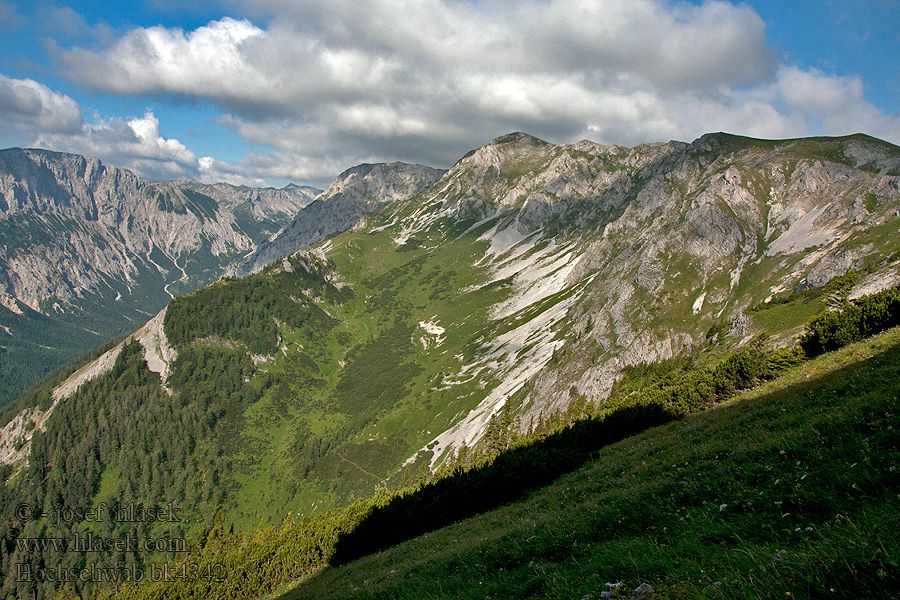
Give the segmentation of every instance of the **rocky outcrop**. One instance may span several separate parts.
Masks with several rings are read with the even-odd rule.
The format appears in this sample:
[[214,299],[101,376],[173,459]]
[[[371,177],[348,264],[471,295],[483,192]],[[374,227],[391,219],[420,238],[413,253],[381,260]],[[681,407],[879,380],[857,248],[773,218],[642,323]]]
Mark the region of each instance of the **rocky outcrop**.
[[243,276],[257,271],[281,258],[352,227],[367,214],[389,203],[407,199],[425,191],[443,175],[444,171],[424,166],[401,163],[385,164],[364,164],[349,169],[337,177],[327,190],[297,214],[291,223],[272,238],[261,243],[250,258],[235,270],[236,275]]
[[[163,286],[183,280],[187,286],[200,284],[222,272],[228,260],[247,252],[309,202],[316,190],[294,186],[280,190],[241,188],[224,184],[204,185],[194,182],[145,182],[129,171],[103,165],[96,159],[47,151],[10,149],[0,152],[0,258],[5,286],[0,292],[21,301],[42,313],[66,308],[88,293],[106,293],[116,281],[132,289],[145,270],[154,272]],[[211,261],[224,263],[219,270],[209,268]],[[212,273],[199,274],[200,264]]]

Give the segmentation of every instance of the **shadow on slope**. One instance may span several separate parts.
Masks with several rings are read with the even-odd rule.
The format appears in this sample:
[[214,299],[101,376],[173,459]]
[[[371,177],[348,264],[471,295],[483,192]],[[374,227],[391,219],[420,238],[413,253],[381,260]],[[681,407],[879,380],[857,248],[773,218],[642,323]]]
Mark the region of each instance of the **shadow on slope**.
[[577,468],[592,458],[593,453],[601,448],[673,419],[674,415],[659,404],[644,404],[620,408],[602,420],[588,420],[580,421],[534,444],[503,452],[490,464],[454,471],[451,475],[426,484],[414,492],[392,498],[386,505],[374,507],[369,515],[351,532],[339,538],[330,562],[337,565],[344,564],[422,534],[488,511],[518,499],[528,492],[546,486],[561,475]]
[[[898,508],[900,427],[897,398],[900,387],[900,330],[895,330],[811,362],[731,403],[652,430],[598,451],[590,464],[522,500],[412,540],[342,567],[329,567],[285,595],[282,600],[307,598],[442,597],[579,597],[605,590],[603,582],[625,580],[632,588],[647,580],[666,597],[892,597],[900,591],[900,512]],[[345,561],[413,531],[425,531],[467,513],[497,506],[496,501],[459,507],[463,497],[449,489],[474,485],[453,477],[425,499],[401,499],[376,512],[355,531],[338,541],[336,559]],[[550,469],[522,462],[495,477],[516,489],[507,498],[536,487],[538,479],[553,479]]]

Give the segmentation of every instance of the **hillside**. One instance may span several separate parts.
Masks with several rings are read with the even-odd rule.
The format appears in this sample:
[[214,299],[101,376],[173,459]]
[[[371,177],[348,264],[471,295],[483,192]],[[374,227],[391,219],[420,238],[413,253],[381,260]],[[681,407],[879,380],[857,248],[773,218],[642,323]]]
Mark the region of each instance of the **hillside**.
[[313,188],[292,186],[281,189],[259,189],[222,184],[206,185],[194,181],[156,182],[142,180],[129,171],[102,164],[97,159],[43,150],[13,148],[0,151],[0,327],[0,406],[11,401],[50,370],[116,336],[133,331],[178,294],[218,279],[228,266],[285,225],[321,191]]
[[599,451],[590,463],[520,501],[423,536],[342,567],[329,567],[306,580],[279,600],[314,598],[600,598],[610,583],[620,583],[624,599],[645,582],[656,591],[656,598],[889,598],[900,594],[900,511],[897,494],[900,488],[898,392],[900,388],[900,330],[895,330],[812,362],[708,412],[653,429]]
[[[283,599],[313,597],[572,597],[602,597],[613,574],[624,588],[618,597],[632,597],[631,588],[651,584],[659,598],[894,597],[899,585],[896,497],[896,376],[900,330],[895,329],[793,368],[785,367],[785,352],[737,351],[713,370],[722,385],[757,388],[730,400],[721,397],[686,419],[678,408],[677,395],[691,390],[705,367],[664,375],[656,384],[674,385],[675,396],[661,397],[648,386],[616,408],[553,423],[546,432],[515,441],[505,450],[482,453],[473,462],[389,494],[383,489],[344,508],[304,519],[289,515],[280,527],[260,528],[249,535],[233,532],[219,519],[195,538],[189,551],[151,569],[170,575],[115,590],[108,585],[100,597],[177,599],[274,598],[273,591],[294,588]],[[801,343],[811,351],[830,334],[863,333],[857,326],[900,322],[900,287],[863,301],[862,319],[851,310],[817,319]],[[752,356],[763,360],[747,371]],[[188,565],[193,577],[178,577]],[[759,376],[772,382],[759,387]]]
[[[37,504],[185,503],[185,517],[175,533],[193,537],[217,515],[239,532],[282,521],[286,514],[315,515],[370,495],[373,488],[420,477],[487,443],[498,419],[522,434],[577,406],[604,407],[611,391],[640,385],[646,365],[661,361],[682,366],[710,364],[764,332],[773,346],[786,345],[811,317],[850,297],[888,287],[900,280],[900,174],[899,148],[865,136],[769,141],[713,133],[690,143],[673,142],[620,148],[586,142],[556,146],[524,134],[510,134],[470,153],[422,193],[384,205],[349,230],[240,279],[226,278],[173,300],[151,323],[58,386],[37,392],[10,410],[0,440],[16,494]],[[143,565],[152,558],[138,551],[91,559]],[[15,535],[41,531],[38,521]]]

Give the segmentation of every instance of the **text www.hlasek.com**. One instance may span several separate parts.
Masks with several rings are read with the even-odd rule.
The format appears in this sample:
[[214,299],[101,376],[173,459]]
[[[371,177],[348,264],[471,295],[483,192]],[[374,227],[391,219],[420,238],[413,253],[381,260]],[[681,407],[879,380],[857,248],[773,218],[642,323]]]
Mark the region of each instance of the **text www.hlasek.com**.
[[100,583],[133,581],[138,582],[145,580],[157,582],[198,581],[225,581],[225,566],[219,563],[203,566],[187,563],[154,565],[142,569],[135,565],[119,567],[101,567],[93,565],[83,568],[73,568],[57,567],[35,568],[30,564],[16,564],[16,582],[93,582]]
[[179,538],[139,539],[128,535],[116,538],[107,538],[96,536],[89,532],[83,535],[77,533],[71,537],[57,538],[25,538],[16,540],[16,547],[19,552],[43,552],[47,551],[64,552],[79,552],[83,553],[100,552],[187,552],[187,540]]

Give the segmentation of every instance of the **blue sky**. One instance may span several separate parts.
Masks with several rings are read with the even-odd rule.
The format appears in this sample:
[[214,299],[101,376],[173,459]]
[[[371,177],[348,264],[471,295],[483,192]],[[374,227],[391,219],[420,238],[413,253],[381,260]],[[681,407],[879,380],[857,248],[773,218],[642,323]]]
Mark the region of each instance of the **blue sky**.
[[622,0],[255,0],[183,3],[170,0],[37,2],[0,0],[0,146],[41,147],[90,155],[154,179],[194,178],[276,186],[291,182],[325,186],[339,172],[358,163],[400,160],[447,168],[464,153],[510,131],[523,130],[558,144],[583,140],[625,145],[674,139],[689,141],[711,130],[773,138],[864,132],[900,145],[900,3],[895,0],[700,1]]

